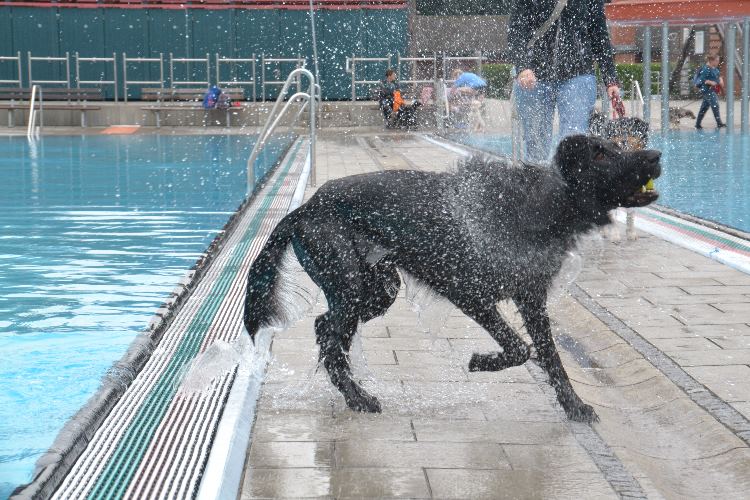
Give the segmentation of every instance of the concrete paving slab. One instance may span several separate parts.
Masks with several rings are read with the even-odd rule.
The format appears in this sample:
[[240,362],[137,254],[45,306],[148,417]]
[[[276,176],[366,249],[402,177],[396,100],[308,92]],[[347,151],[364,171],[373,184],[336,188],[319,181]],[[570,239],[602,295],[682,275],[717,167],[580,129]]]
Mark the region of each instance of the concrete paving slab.
[[729,402],[750,402],[750,366],[744,364],[742,365],[704,366],[687,367],[686,371],[696,378],[701,380],[705,385],[722,399]]
[[476,442],[506,444],[559,446],[576,447],[578,443],[565,424],[561,422],[519,422],[500,418],[484,422],[475,422],[470,425],[465,425],[450,421],[421,418],[413,418],[414,433],[418,441],[459,442]]
[[478,469],[510,469],[511,467],[501,445],[492,443],[428,442],[408,442],[356,441],[336,442],[335,458],[337,466],[348,467],[386,467],[455,468]]
[[426,469],[434,498],[481,499],[570,499],[591,498],[601,499],[619,498],[599,473],[569,473],[540,476],[537,471],[519,470],[507,471],[451,469]]

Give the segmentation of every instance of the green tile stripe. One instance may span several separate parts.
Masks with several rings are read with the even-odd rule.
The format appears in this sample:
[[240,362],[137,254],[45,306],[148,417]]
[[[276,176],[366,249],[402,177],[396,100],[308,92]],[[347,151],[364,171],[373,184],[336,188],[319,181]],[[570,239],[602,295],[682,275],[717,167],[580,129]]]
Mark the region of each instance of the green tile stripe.
[[227,264],[222,270],[206,299],[187,328],[183,340],[152,390],[142,404],[138,412],[129,425],[89,494],[89,499],[122,498],[155,432],[162,420],[178,388],[174,380],[182,367],[196,356],[205,334],[231,285],[245,255],[252,243],[273,200],[281,187],[303,141],[298,142],[270,191],[265,195],[257,213],[253,218],[240,243],[235,247]]
[[649,210],[649,213],[645,214],[647,217],[656,219],[666,223],[703,236],[707,238],[721,243],[733,248],[739,249],[746,252],[750,252],[750,246],[738,241],[726,238],[709,231],[703,229],[696,225],[692,225],[662,216]]

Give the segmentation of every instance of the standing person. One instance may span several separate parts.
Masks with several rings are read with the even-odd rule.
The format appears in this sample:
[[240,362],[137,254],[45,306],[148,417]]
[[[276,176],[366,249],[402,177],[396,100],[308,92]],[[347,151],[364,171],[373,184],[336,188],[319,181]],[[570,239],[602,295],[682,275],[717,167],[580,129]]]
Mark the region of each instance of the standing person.
[[516,74],[513,91],[526,145],[526,160],[540,162],[548,161],[552,148],[552,134],[554,111],[558,110],[560,138],[577,133],[586,133],[590,114],[593,110],[596,98],[596,79],[593,63],[597,63],[609,96],[619,95],[619,89],[604,10],[604,0],[547,0],[527,1],[515,0],[511,9],[508,34],[508,46]]
[[703,100],[699,111],[697,117],[695,128],[699,130],[703,129],[701,122],[710,106],[716,121],[717,128],[722,128],[726,126],[721,120],[717,92],[717,86],[723,86],[723,79],[720,75],[719,64],[720,59],[718,55],[710,55],[706,57],[706,62],[700,70],[696,78],[696,85],[700,90]]

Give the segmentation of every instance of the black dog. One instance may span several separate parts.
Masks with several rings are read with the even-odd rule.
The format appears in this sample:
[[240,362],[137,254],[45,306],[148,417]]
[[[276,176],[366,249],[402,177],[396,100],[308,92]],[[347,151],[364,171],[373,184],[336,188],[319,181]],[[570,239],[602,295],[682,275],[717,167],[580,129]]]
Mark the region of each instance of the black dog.
[[380,412],[379,400],[365,392],[352,377],[347,354],[358,324],[383,314],[395,300],[400,284],[399,267],[449,300],[488,331],[503,349],[499,353],[473,354],[469,366],[471,371],[495,371],[527,362],[531,349],[499,315],[496,302],[511,298],[516,304],[537,350],[540,365],[546,370],[562,406],[571,420],[590,421],[596,418],[594,411],[577,397],[563,368],[552,337],[546,307],[547,290],[577,236],[609,222],[608,211],[619,206],[646,206],[658,197],[657,192],[640,190],[648,179],[660,176],[659,151],[624,152],[610,141],[584,136],[564,138],[556,153],[553,168],[530,165],[514,165],[508,160],[487,161],[475,158],[461,165],[455,173],[432,173],[416,171],[390,171],[346,177],[325,183],[307,203],[285,217],[277,226],[249,272],[244,318],[246,328],[253,339],[259,328],[273,323],[283,311],[277,295],[279,282],[278,267],[286,248],[291,244],[301,265],[325,294],[330,310],[316,319],[315,328],[321,360],[351,410]]

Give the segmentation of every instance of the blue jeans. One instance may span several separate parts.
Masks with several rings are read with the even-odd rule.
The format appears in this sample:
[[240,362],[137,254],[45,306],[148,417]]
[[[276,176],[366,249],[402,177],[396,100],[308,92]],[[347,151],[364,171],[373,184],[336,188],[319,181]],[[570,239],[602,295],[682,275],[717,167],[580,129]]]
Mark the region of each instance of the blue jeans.
[[521,121],[526,149],[524,160],[532,162],[545,162],[551,158],[553,120],[555,107],[557,107],[560,128],[558,140],[569,135],[587,133],[589,120],[596,99],[596,77],[592,74],[579,76],[560,82],[550,82],[538,81],[533,89],[522,89],[516,82],[513,89],[519,116]]
[[696,126],[701,126],[702,119],[710,107],[714,115],[717,125],[721,123],[720,112],[717,94],[714,90],[710,89],[702,92],[703,100],[697,116]]

